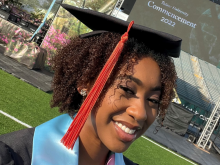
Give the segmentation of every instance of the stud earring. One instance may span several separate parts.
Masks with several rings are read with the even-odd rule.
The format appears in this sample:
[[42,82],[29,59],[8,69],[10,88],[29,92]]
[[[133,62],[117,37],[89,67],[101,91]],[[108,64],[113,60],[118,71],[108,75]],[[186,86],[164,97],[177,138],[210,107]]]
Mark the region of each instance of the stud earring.
[[80,93],[83,97],[87,95],[87,92],[86,91],[82,89],[80,92]]

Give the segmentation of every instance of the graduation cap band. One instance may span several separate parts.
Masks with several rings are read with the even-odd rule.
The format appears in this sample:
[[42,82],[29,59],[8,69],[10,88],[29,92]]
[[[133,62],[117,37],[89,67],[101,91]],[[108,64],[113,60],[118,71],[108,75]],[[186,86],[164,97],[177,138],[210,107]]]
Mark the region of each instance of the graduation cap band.
[[62,143],[69,149],[73,149],[73,147],[88,117],[97,100],[109,77],[123,49],[125,43],[128,39],[128,33],[135,21],[131,21],[128,27],[126,32],[122,35],[121,39],[117,45],[109,58],[100,73],[98,77],[88,95],[79,110],[76,116],[72,122],[66,133],[61,140]]

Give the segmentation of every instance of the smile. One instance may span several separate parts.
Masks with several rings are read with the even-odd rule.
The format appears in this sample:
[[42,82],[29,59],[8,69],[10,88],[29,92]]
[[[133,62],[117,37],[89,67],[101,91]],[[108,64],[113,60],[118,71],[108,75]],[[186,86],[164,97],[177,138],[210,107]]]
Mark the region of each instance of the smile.
[[137,130],[131,129],[122,124],[118,122],[115,122],[116,125],[120,128],[121,128],[121,130],[128,134],[135,134],[133,133]]
[[137,128],[130,129],[132,128],[128,128],[129,123],[127,126],[126,124],[126,126],[119,122],[114,122],[116,132],[120,140],[124,142],[130,142],[134,140],[135,140],[136,136],[137,136],[138,128],[136,129]]

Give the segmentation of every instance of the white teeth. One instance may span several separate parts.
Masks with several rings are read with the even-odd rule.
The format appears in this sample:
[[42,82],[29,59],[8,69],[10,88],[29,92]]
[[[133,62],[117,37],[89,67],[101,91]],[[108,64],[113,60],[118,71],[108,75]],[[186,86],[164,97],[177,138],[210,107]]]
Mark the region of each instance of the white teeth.
[[124,131],[127,133],[131,132],[130,131],[129,127],[128,129],[127,127]]
[[130,129],[129,134],[133,134],[135,131],[136,130],[131,130]]
[[123,125],[121,128],[124,132],[126,128],[127,127]]
[[122,123],[115,122],[123,131],[129,134],[135,134],[133,133],[137,130],[133,130],[129,128],[124,125],[120,124]]

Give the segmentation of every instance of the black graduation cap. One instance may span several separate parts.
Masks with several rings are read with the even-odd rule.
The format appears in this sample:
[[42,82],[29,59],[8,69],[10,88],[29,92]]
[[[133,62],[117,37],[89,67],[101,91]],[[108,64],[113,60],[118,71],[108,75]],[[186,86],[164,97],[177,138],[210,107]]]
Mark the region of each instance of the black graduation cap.
[[[61,4],[62,7],[68,11],[88,27],[94,31],[92,32],[81,35],[81,37],[88,37],[101,34],[102,33],[107,31],[110,32],[114,32],[122,34],[126,31],[129,24],[129,22],[121,20],[117,18],[101,13],[88,9],[84,9],[65,4]],[[143,26],[135,24],[131,27],[131,28],[129,32],[129,38],[133,37],[145,43],[148,47],[156,52],[163,53],[172,57],[179,57],[181,49],[181,45],[182,39],[178,37],[159,31]]]

